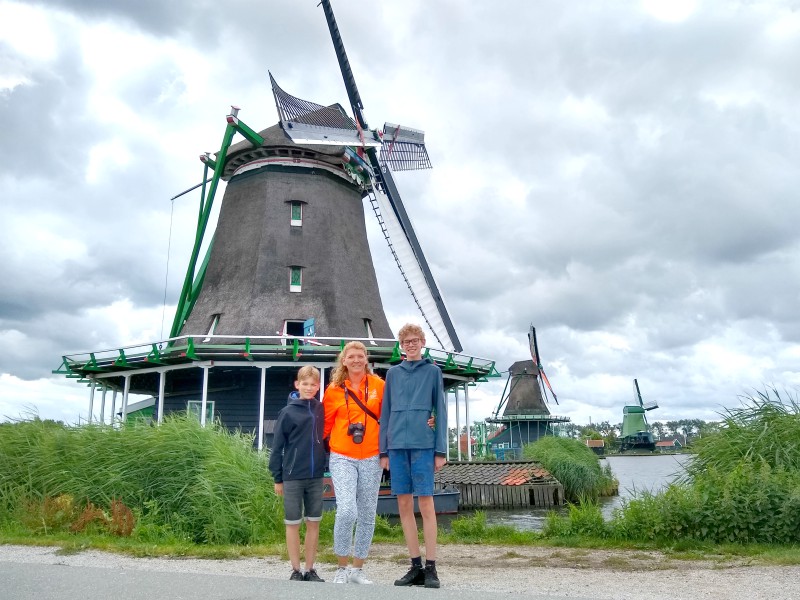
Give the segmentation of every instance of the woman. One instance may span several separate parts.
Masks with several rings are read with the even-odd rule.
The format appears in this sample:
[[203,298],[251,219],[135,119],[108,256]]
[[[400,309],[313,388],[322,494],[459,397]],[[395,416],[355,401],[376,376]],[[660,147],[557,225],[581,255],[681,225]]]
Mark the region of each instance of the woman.
[[[333,482],[337,505],[334,529],[334,551],[338,558],[338,567],[333,583],[373,584],[363,573],[364,562],[368,554],[374,531],[379,490],[382,473],[379,456],[379,425],[384,385],[383,380],[371,372],[368,363],[366,348],[360,341],[350,341],[341,351],[323,400],[325,415],[324,435],[330,438],[330,455],[329,468]],[[352,551],[352,568],[348,567]]]

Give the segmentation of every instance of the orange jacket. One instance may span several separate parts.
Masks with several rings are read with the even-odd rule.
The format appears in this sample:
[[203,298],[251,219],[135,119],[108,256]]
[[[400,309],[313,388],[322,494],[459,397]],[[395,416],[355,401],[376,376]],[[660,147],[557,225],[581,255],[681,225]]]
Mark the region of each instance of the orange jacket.
[[[357,459],[368,458],[379,454],[379,424],[362,410],[351,398],[346,402],[344,388],[331,384],[326,389],[323,400],[325,418],[324,437],[330,436],[330,451]],[[368,374],[359,389],[355,389],[349,380],[345,380],[345,384],[376,416],[380,418],[384,386],[384,382],[378,375]],[[364,437],[362,444],[353,444],[353,437],[347,434],[349,423],[365,423]],[[364,399],[365,383],[368,383],[368,400]]]

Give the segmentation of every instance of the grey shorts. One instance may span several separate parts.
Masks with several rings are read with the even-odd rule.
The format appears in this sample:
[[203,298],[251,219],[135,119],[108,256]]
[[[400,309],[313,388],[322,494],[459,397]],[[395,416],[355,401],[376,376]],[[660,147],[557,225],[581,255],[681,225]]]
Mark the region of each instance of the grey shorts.
[[286,525],[296,525],[301,523],[303,514],[307,521],[318,521],[322,520],[323,503],[322,499],[323,491],[323,478],[313,478],[309,479],[283,481],[285,522]]

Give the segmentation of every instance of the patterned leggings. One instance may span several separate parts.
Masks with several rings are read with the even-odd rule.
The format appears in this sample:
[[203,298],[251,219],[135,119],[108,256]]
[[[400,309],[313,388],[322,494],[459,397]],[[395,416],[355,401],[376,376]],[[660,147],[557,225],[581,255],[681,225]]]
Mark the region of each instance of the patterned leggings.
[[[362,459],[355,459],[333,452],[330,455],[329,467],[336,499],[336,514],[334,528],[334,553],[338,556],[350,556],[352,551],[353,556],[360,559],[366,559],[370,548],[374,532],[378,495],[382,473],[379,456]],[[355,524],[355,536],[352,535]]]

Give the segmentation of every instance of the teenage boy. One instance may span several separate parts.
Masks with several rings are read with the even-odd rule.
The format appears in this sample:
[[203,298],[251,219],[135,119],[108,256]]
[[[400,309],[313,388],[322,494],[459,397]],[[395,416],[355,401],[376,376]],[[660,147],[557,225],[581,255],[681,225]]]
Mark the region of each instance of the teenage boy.
[[[447,408],[444,396],[442,372],[431,360],[422,358],[422,350],[426,341],[423,330],[418,325],[406,324],[400,329],[398,337],[407,359],[388,370],[385,382],[379,441],[381,466],[390,470],[392,492],[397,495],[401,523],[412,566],[407,574],[393,583],[397,586],[423,585],[428,588],[439,588],[440,584],[436,569],[437,525],[433,499],[434,485],[434,472],[440,470],[446,461],[447,437]],[[413,502],[416,494],[423,523],[423,536],[427,559],[423,568]],[[436,427],[430,428],[427,420],[435,414]]]
[[[323,442],[324,420],[324,408],[316,396],[320,388],[320,372],[312,366],[305,366],[299,369],[294,385],[297,391],[290,394],[287,405],[279,412],[274,429],[274,438],[269,463],[269,468],[274,480],[275,493],[284,499],[287,551],[293,568],[289,580],[322,582],[314,567],[323,507],[323,480],[326,456]],[[306,524],[305,547],[305,574],[300,569],[300,526],[304,513]]]

